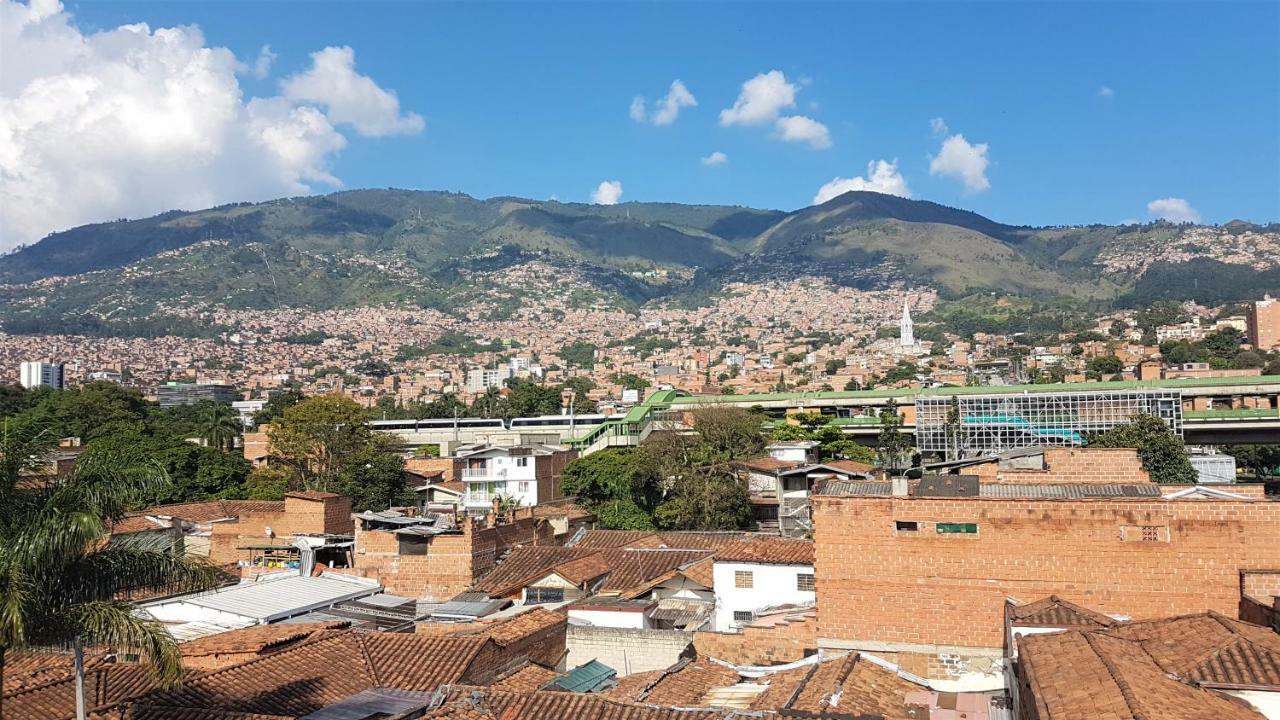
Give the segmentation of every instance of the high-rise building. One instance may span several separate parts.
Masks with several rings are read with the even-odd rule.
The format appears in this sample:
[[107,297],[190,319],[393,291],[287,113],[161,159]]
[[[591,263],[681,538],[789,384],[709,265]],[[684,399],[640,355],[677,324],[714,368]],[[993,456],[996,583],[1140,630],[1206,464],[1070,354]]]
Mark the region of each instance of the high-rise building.
[[1257,301],[1250,305],[1247,318],[1247,334],[1249,343],[1258,349],[1267,350],[1280,347],[1280,300],[1266,295],[1263,300]]
[[900,320],[900,345],[903,347],[912,347],[916,344],[913,331],[913,323],[906,300],[904,299],[902,316]]
[[20,383],[25,388],[32,388],[44,386],[60,389],[64,387],[64,365],[60,363],[50,363],[35,361],[21,362],[20,369]]
[[232,404],[239,396],[234,386],[226,384],[202,383],[197,384],[174,382],[169,382],[158,387],[156,391],[157,401],[161,407],[171,407],[185,405],[191,405],[206,401],[224,404]]

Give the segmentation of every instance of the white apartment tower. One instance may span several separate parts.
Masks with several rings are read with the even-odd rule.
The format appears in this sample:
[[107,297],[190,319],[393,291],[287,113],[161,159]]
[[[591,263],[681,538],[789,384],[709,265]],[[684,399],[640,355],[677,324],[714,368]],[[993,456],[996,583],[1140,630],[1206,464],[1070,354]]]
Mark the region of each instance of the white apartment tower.
[[27,361],[20,364],[20,384],[27,389],[44,386],[60,389],[64,387],[64,365],[60,363],[50,363],[35,361]]
[[900,321],[900,345],[903,347],[915,347],[915,342],[913,327],[913,323],[906,300],[904,299],[902,314]]

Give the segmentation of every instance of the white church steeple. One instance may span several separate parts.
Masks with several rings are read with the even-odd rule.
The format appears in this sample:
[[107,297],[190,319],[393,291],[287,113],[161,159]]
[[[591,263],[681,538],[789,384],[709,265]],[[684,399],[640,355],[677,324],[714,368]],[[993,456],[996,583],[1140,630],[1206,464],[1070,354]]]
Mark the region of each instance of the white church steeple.
[[904,299],[902,315],[900,321],[900,345],[904,347],[911,347],[915,346],[915,342],[913,330],[913,322],[909,311],[908,302]]

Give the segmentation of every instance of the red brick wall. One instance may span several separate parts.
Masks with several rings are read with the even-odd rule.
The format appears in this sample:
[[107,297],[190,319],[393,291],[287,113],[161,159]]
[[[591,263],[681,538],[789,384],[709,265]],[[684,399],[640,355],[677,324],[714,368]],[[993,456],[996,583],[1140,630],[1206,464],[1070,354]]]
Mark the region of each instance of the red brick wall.
[[494,528],[482,528],[470,522],[464,522],[462,533],[432,536],[427,542],[427,553],[422,555],[400,555],[399,538],[391,532],[355,530],[355,567],[358,574],[378,580],[389,593],[438,601],[448,600],[471,587],[474,582],[494,567],[498,557],[514,546],[529,544],[549,544],[554,542],[549,523],[530,519]]
[[[268,512],[242,511],[235,521],[215,523],[211,526],[210,561],[215,564],[229,564],[249,557],[249,552],[236,549],[242,546],[254,544],[289,544],[294,533],[348,534],[354,531],[351,517],[351,498],[338,496],[317,500],[290,496],[285,499],[284,512]],[[266,528],[272,529],[272,537],[267,537]]]
[[1002,469],[994,462],[978,466],[975,472],[984,483],[1118,483],[1149,482],[1150,478],[1135,450],[1123,448],[1046,448],[1045,453],[1045,470]]
[[709,656],[739,665],[770,665],[787,663],[802,659],[812,650],[817,648],[817,619],[810,615],[803,619],[782,622],[771,627],[746,627],[739,633],[723,633],[707,631],[694,632],[693,641],[698,656]]
[[[892,643],[997,648],[1002,646],[1002,610],[1007,595],[1026,602],[1057,594],[1100,611],[1148,619],[1212,609],[1233,616],[1238,612],[1241,568],[1280,567],[1280,546],[1273,541],[1280,520],[1280,505],[1263,501],[1159,500],[1017,501],[986,499],[816,498],[814,505],[819,638]],[[976,522],[978,534],[938,534],[934,522]],[[921,522],[915,533],[895,531],[896,520]],[[1162,542],[1142,542],[1142,526],[1152,526]]]

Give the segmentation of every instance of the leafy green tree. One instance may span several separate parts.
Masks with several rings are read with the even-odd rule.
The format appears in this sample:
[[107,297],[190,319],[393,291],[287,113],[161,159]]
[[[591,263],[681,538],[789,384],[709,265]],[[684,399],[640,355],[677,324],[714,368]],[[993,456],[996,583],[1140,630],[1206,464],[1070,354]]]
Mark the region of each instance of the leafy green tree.
[[1164,484],[1188,484],[1196,482],[1197,473],[1191,464],[1183,441],[1158,417],[1145,414],[1134,415],[1130,423],[1116,427],[1089,439],[1087,447],[1112,448],[1136,448],[1143,464],[1154,482]]
[[330,491],[351,497],[353,509],[357,512],[386,510],[391,507],[411,505],[414,501],[413,490],[407,486],[404,470],[404,460],[390,448],[387,442],[379,436],[366,447],[344,458],[341,466],[335,471],[333,479],[328,483]]
[[904,460],[911,448],[910,442],[901,431],[903,422],[895,400],[891,399],[879,413],[879,418],[882,429],[877,439],[877,453],[881,465],[894,474],[903,468]]
[[744,485],[731,476],[707,471],[701,470],[682,474],[673,480],[671,498],[657,507],[656,516],[659,525],[665,528],[679,530],[732,530],[747,527],[752,519],[750,496]]
[[1234,457],[1240,467],[1246,469],[1257,478],[1269,478],[1280,474],[1280,444],[1267,444],[1265,445],[1226,445],[1221,447],[1222,451]]
[[269,435],[271,444],[277,456],[297,470],[305,488],[325,490],[329,480],[344,460],[367,448],[374,442],[373,431],[366,425],[363,409],[351,399],[342,396],[331,395],[309,398],[286,409],[281,417],[272,423]]
[[428,403],[413,405],[411,409],[412,416],[416,419],[440,419],[467,416],[468,407],[452,393],[445,393]]
[[578,341],[562,347],[558,354],[567,366],[589,369],[594,366],[594,356],[599,347],[589,342]]
[[271,393],[264,407],[253,416],[254,425],[268,424],[284,414],[285,410],[303,401],[305,397],[300,390],[293,388]]
[[620,373],[614,376],[613,380],[625,389],[638,390],[642,390],[650,386],[649,381],[637,375],[630,373]]
[[245,481],[246,497],[251,500],[283,500],[286,494],[292,486],[296,474],[285,468],[268,466],[255,468],[250,472]]
[[204,415],[202,419],[201,438],[211,447],[223,450],[228,450],[234,448],[236,439],[241,435],[242,426],[238,414],[230,406],[218,403],[208,403],[204,410]]
[[625,499],[616,499],[604,502],[595,506],[593,510],[601,526],[607,529],[628,530],[651,530],[655,528],[653,516],[631,500]]
[[139,392],[110,382],[100,381],[90,383],[78,389],[45,391],[29,411],[41,417],[48,428],[62,437],[79,437],[85,441],[122,431],[140,431],[144,429],[149,407]]
[[27,409],[30,399],[28,392],[19,385],[0,384],[0,418],[12,416]]
[[1089,359],[1086,364],[1086,376],[1095,379],[1099,379],[1112,376],[1123,371],[1124,367],[1123,361],[1118,357],[1114,355],[1096,357]]
[[1265,360],[1261,355],[1254,351],[1242,351],[1236,355],[1233,361],[1234,368],[1261,368],[1265,366]]
[[215,568],[147,535],[110,537],[110,529],[140,497],[151,495],[166,481],[163,471],[144,457],[125,448],[92,447],[80,457],[71,473],[33,487],[22,472],[33,468],[53,446],[59,434],[42,422],[25,419],[0,421],[0,551],[0,674],[5,653],[33,646],[72,646],[78,659],[85,644],[101,645],[139,654],[165,683],[177,682],[182,676],[181,656],[175,640],[159,622],[139,614],[126,598],[135,593],[200,591],[215,586],[220,576]]

